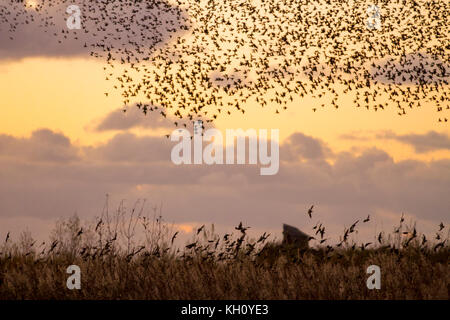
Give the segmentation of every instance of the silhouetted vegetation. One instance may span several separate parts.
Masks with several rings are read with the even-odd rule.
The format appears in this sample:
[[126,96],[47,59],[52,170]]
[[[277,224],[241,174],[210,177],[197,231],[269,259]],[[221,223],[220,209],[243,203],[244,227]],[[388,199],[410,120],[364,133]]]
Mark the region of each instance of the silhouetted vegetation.
[[[414,228],[403,225],[404,217],[391,235],[380,233],[376,243],[355,244],[349,237],[357,229],[357,223],[347,229],[336,245],[319,245],[309,249],[303,249],[270,241],[270,235],[264,234],[254,239],[247,235],[247,227],[240,223],[231,234],[217,235],[213,228],[200,227],[193,231],[194,239],[181,247],[174,244],[177,235],[172,226],[162,220],[157,208],[150,214],[145,215],[138,203],[128,214],[122,206],[111,216],[106,209],[94,223],[83,225],[76,216],[64,221],[59,221],[48,243],[36,243],[28,232],[24,232],[17,243],[12,243],[8,234],[0,248],[0,299],[7,299],[448,299],[450,290],[448,234],[447,227],[441,224],[432,240],[421,234]],[[367,277],[366,270],[369,265],[378,265],[381,269],[381,290],[368,290],[366,284]],[[66,288],[67,267],[74,264],[81,268],[81,290],[70,290]],[[323,237],[323,230],[315,235]]]

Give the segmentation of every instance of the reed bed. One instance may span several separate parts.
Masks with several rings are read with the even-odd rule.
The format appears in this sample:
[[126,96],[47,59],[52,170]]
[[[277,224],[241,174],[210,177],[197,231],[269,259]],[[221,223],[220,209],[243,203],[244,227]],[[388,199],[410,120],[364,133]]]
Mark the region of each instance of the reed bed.
[[[138,203],[129,211],[121,207],[112,214],[104,210],[97,220],[83,225],[77,216],[58,222],[48,242],[37,243],[28,232],[23,232],[18,242],[11,242],[9,233],[0,248],[0,299],[92,299],[97,300],[114,299],[239,299],[444,299],[448,300],[450,291],[448,227],[440,225],[436,234],[428,237],[403,224],[404,218],[389,236],[380,232],[376,243],[357,244],[350,239],[357,228],[357,223],[345,231],[339,242],[334,245],[323,244],[308,249],[285,245],[270,240],[270,235],[265,233],[254,239],[247,235],[248,228],[241,223],[228,234],[220,235],[214,232],[214,227],[200,227],[194,231],[195,237],[183,246],[175,245],[177,234],[172,225],[165,222],[156,207],[151,214],[144,215],[143,207]],[[65,284],[70,275],[65,272],[69,265],[78,265],[81,270],[81,290],[69,290]],[[369,290],[365,284],[369,275],[365,272],[369,265],[378,265],[381,270],[381,289]],[[321,232],[316,229],[311,231],[319,237]]]

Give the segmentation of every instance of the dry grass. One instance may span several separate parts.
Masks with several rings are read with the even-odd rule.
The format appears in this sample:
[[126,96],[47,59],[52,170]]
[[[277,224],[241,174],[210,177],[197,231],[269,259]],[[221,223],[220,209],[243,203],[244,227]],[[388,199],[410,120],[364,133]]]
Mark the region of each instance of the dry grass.
[[[80,221],[77,217],[58,222],[49,244],[37,244],[28,233],[23,233],[19,243],[3,242],[0,255],[0,299],[7,299],[448,299],[450,290],[448,236],[443,239],[446,228],[438,232],[440,240],[433,243],[423,241],[423,236],[410,229],[410,237],[402,224],[390,237],[382,235],[378,244],[362,247],[350,242],[348,235],[355,231],[355,226],[339,244],[301,251],[293,247],[285,247],[267,240],[265,236],[252,240],[248,237],[244,228],[234,229],[234,234],[218,236],[213,229],[203,228],[192,242],[181,249],[172,245],[173,233],[170,226],[162,221],[155,207],[153,218],[143,215],[138,203],[127,216],[121,207],[112,217],[105,210],[101,217],[90,225],[80,226]],[[73,264],[78,265],[82,272],[82,290],[67,290],[66,285],[66,268]],[[374,264],[381,267],[381,290],[369,290],[366,286],[366,267]]]

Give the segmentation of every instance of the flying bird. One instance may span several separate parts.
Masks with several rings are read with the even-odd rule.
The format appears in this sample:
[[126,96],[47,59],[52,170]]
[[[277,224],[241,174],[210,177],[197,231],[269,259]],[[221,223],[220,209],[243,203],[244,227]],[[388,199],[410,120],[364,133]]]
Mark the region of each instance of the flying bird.
[[197,229],[196,233],[197,235],[204,229],[205,225],[202,225],[201,227]]
[[[447,11],[439,4],[420,7],[421,14],[414,17],[414,28],[408,28],[408,36],[401,32],[393,34],[388,27],[369,31],[364,22],[366,17],[351,8],[363,6],[363,1],[359,0],[351,7],[346,1],[331,2],[324,7],[312,3],[299,6],[296,2],[271,0],[245,4],[231,0],[220,1],[220,5],[198,5],[198,0],[181,0],[177,6],[158,1],[149,6],[146,1],[127,2],[119,0],[79,2],[78,6],[84,16],[82,30],[69,30],[59,22],[60,16],[57,12],[67,9],[68,0],[43,1],[33,9],[24,6],[24,2],[9,0],[7,9],[0,11],[0,27],[12,42],[22,40],[23,34],[31,30],[43,30],[60,46],[65,44],[87,53],[104,64],[107,81],[123,98],[123,106],[130,105],[134,101],[151,105],[151,109],[140,108],[143,113],[154,112],[165,118],[181,119],[171,122],[178,127],[183,119],[209,117],[208,121],[216,121],[220,116],[229,115],[235,110],[242,116],[247,115],[246,106],[251,99],[262,108],[269,108],[277,114],[287,110],[291,104],[311,99],[315,102],[312,111],[328,106],[337,109],[344,103],[338,96],[352,94],[355,98],[344,102],[355,107],[374,111],[395,108],[399,116],[405,116],[408,110],[421,107],[424,102],[436,105],[440,125],[447,124],[450,97],[447,89],[449,74],[447,44],[447,40],[434,25],[434,21],[447,21]],[[383,25],[392,26],[408,20],[411,13],[418,9],[415,1],[406,1],[398,8],[383,17]],[[338,32],[335,26],[352,32]],[[417,48],[409,52],[405,52],[405,48]]]
[[308,213],[309,218],[312,218],[313,209],[314,205],[312,205],[308,210],[307,215]]

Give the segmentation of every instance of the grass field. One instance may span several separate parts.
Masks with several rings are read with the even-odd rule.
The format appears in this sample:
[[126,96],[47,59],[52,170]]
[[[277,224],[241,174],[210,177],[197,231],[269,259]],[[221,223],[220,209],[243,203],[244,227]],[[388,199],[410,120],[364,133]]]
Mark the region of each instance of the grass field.
[[[115,217],[103,217],[90,225],[80,226],[80,220],[76,217],[58,223],[51,237],[51,242],[38,244],[26,231],[16,244],[7,239],[0,248],[0,299],[449,299],[450,289],[448,227],[442,228],[429,240],[414,229],[409,230],[401,223],[391,235],[381,234],[377,242],[366,246],[352,242],[348,236],[355,231],[357,226],[347,229],[347,237],[336,244],[301,250],[269,241],[265,234],[255,239],[250,239],[244,227],[234,229],[232,234],[218,235],[211,229],[202,228],[193,241],[182,247],[171,244],[176,235],[160,217],[146,218],[134,212],[126,219],[119,214]],[[78,265],[81,270],[81,290],[70,290],[65,286],[69,275],[66,270],[69,265]],[[369,290],[366,285],[368,277],[366,270],[369,265],[378,265],[381,270],[381,289]],[[144,232],[138,234],[139,224]]]

